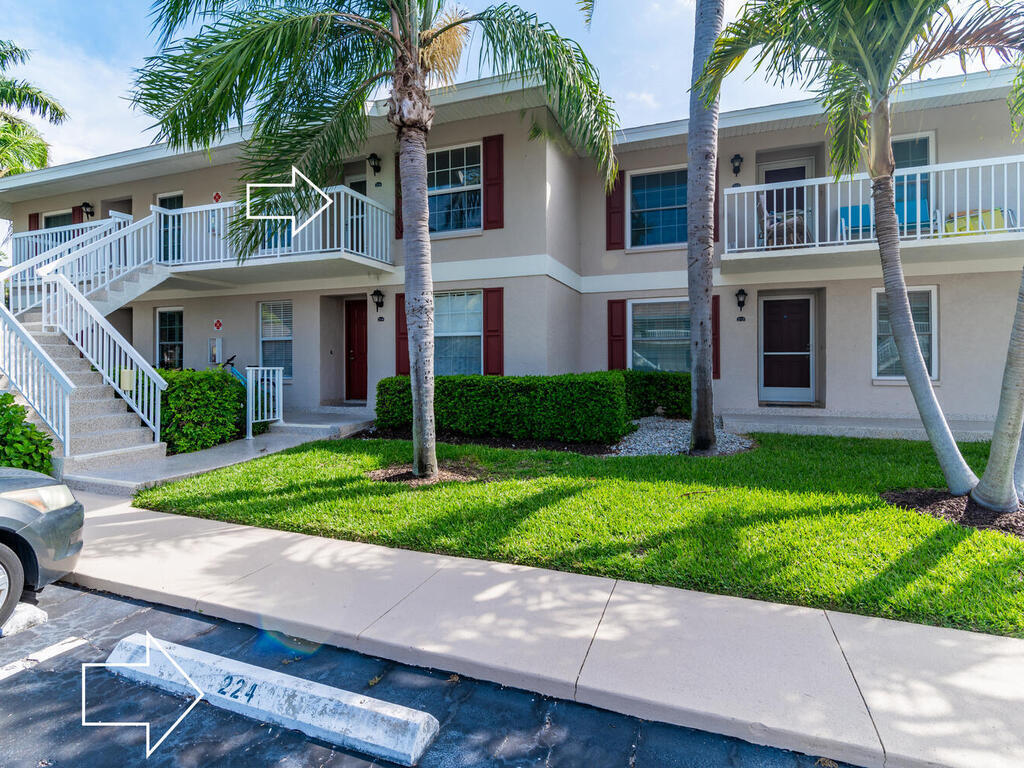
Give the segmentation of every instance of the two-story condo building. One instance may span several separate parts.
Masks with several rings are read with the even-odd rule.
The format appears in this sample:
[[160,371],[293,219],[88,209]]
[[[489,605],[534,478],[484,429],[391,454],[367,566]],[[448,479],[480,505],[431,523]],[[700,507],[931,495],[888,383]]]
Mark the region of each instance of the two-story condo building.
[[[334,205],[303,232],[270,236],[260,254],[240,264],[224,236],[228,217],[234,215],[241,133],[233,133],[208,152],[176,153],[157,145],[0,179],[0,215],[14,221],[13,265],[1,274],[9,311],[0,312],[0,370],[61,440],[68,456],[158,451],[159,367],[203,368],[232,356],[238,366],[283,367],[285,405],[307,409],[373,401],[377,380],[409,369],[403,314],[402,225],[396,218],[396,142],[382,103],[370,107],[370,135],[362,155],[345,159],[337,178],[313,180],[329,189]],[[544,374],[617,368],[685,370],[690,362],[686,281],[686,120],[625,129],[615,143],[623,173],[608,196],[590,160],[562,142],[528,140],[531,120],[559,129],[539,89],[484,79],[434,94],[437,114],[428,157],[438,373]],[[728,415],[915,417],[889,330],[866,176],[833,180],[819,104],[803,101],[721,114],[714,318],[716,410]],[[897,204],[916,327],[943,406],[952,417],[982,421],[993,419],[1022,260],[1024,159],[1013,141],[1006,99],[1012,75],[1006,70],[920,82],[907,87],[896,103]]]

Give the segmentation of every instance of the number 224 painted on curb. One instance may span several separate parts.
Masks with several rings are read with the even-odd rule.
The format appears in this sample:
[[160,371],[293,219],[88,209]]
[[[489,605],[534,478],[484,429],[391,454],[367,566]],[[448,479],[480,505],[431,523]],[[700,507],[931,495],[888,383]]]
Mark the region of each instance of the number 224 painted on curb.
[[220,688],[216,691],[220,695],[225,696],[235,700],[239,700],[244,697],[247,703],[251,703],[253,697],[257,689],[257,683],[251,684],[248,689],[242,694],[247,682],[244,678],[228,675],[223,678]]

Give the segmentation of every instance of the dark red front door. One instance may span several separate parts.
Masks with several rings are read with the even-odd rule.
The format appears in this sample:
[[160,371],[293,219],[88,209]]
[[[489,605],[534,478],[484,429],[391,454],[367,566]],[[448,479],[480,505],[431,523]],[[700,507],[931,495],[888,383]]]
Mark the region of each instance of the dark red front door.
[[[765,209],[770,213],[800,210],[804,208],[804,188],[791,186],[765,191]],[[769,169],[764,171],[764,184],[796,183],[806,179],[807,169],[803,165],[787,168]]]
[[345,337],[346,359],[345,368],[346,400],[367,400],[367,300],[350,300],[345,302]]

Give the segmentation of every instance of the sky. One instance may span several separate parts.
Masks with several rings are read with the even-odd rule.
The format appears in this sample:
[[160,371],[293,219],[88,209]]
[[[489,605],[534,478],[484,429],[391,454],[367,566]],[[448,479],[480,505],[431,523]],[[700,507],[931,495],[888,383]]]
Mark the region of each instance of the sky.
[[[61,126],[39,125],[51,146],[51,164],[60,164],[145,145],[153,141],[150,118],[132,111],[127,98],[133,79],[133,71],[156,51],[156,37],[150,33],[150,0],[0,0],[0,39],[10,39],[33,52],[31,62],[13,69],[12,74],[29,79],[58,98],[70,112],[70,120]],[[575,0],[521,1],[521,5],[553,23],[562,34],[577,39],[599,69],[605,91],[614,98],[623,127],[685,118],[688,111],[688,85],[692,53],[694,0],[599,0],[592,28],[585,28]],[[721,103],[723,111],[782,102],[806,97],[799,89],[776,89],[746,67],[726,81]],[[726,0],[727,19],[735,16],[742,4],[742,0]],[[479,76],[475,56],[463,72],[467,80]],[[465,0],[460,4],[472,11],[483,7],[487,2]]]

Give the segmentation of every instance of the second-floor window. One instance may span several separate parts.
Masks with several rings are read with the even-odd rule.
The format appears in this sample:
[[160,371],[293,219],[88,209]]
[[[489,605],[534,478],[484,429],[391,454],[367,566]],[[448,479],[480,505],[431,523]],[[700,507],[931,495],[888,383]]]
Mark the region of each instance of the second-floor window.
[[66,226],[73,224],[73,216],[71,211],[48,214],[43,215],[43,228],[48,229]]
[[283,378],[291,378],[293,374],[293,310],[291,301],[269,301],[260,303],[260,365],[267,367],[283,367]]
[[482,229],[482,192],[481,147],[478,143],[467,146],[429,152],[427,158],[427,176],[429,203],[429,231],[435,233]]
[[683,167],[649,172],[636,172],[629,175],[628,203],[629,207],[629,238],[628,247],[634,248],[684,243],[687,237],[687,171]]

